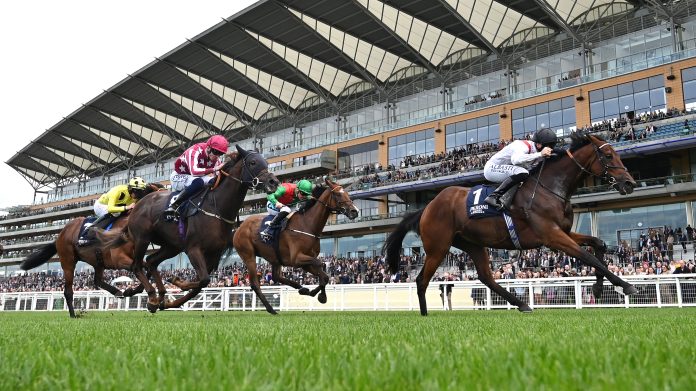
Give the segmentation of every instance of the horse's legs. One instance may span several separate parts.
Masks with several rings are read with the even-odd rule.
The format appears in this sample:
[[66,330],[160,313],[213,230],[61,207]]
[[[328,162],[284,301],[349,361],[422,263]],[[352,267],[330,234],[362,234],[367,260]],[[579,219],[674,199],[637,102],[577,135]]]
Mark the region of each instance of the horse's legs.
[[547,246],[564,252],[569,255],[577,258],[587,265],[595,268],[596,273],[602,273],[613,285],[622,287],[624,295],[631,295],[637,293],[637,289],[632,285],[619,277],[610,272],[605,264],[583,249],[567,234],[559,230],[555,235],[551,235],[550,240]]
[[68,262],[61,261],[64,277],[64,295],[71,319],[77,317],[74,310],[73,297],[73,291],[74,269],[76,262],[72,261],[66,261]]
[[427,316],[427,306],[425,294],[430,281],[435,273],[437,269],[442,262],[449,251],[451,240],[447,240],[448,236],[443,232],[433,233],[429,232],[422,232],[421,237],[426,255],[424,265],[416,278],[417,292],[421,315]]
[[[569,232],[569,236],[579,245],[587,245],[592,247],[595,252],[595,256],[601,263],[605,264],[604,259],[604,255],[607,249],[606,244],[600,239],[595,237],[574,232]],[[603,283],[604,275],[601,271],[596,269],[595,271],[596,281],[591,288],[595,299],[600,299],[603,291]]]
[[94,282],[96,287],[103,289],[115,296],[120,298],[124,297],[122,291],[111,285],[105,282],[103,278],[104,272],[104,268],[100,263],[94,266],[95,273]]
[[144,256],[150,242],[149,238],[140,238],[135,241],[133,263],[131,267],[133,272],[144,288],[148,295],[147,309],[152,313],[156,312],[159,306],[158,300],[156,296],[155,288],[150,284],[149,279],[145,274],[144,268]]
[[165,302],[166,288],[163,283],[162,277],[158,270],[158,267],[161,262],[165,260],[173,257],[178,254],[178,250],[161,247],[147,258],[147,265],[148,271],[155,281],[159,295],[159,310],[165,310]]
[[485,285],[502,297],[509,303],[518,307],[519,311],[524,312],[532,312],[532,309],[525,303],[512,293],[505,289],[496,282],[493,276],[489,261],[489,257],[485,248],[471,244],[466,244],[463,249],[469,254],[473,261],[476,268],[479,280]]
[[250,282],[250,286],[266,309],[271,314],[276,315],[277,313],[270,304],[260,288],[260,281],[258,277],[255,256],[252,248],[242,248],[238,249],[238,254],[242,259],[244,261],[249,273]]
[[272,264],[272,277],[273,281],[277,282],[284,285],[287,285],[300,291],[299,293],[303,295],[307,295],[309,293],[309,289],[304,287],[300,284],[294,281],[283,276],[281,269],[283,269],[281,265]]
[[325,288],[329,281],[329,277],[324,271],[319,262],[311,264],[303,266],[303,269],[313,274],[318,277],[319,283],[317,287],[308,293],[309,295],[314,296],[319,293],[318,301],[323,304],[325,304],[327,300]]
[[185,282],[183,283],[179,281],[179,284],[174,284],[184,289],[191,289],[184,296],[174,301],[165,303],[164,309],[171,308],[175,308],[179,307],[200,293],[210,282],[209,273],[205,261],[205,256],[201,248],[197,247],[188,249],[187,254],[192,265],[196,271],[199,281],[195,282]]

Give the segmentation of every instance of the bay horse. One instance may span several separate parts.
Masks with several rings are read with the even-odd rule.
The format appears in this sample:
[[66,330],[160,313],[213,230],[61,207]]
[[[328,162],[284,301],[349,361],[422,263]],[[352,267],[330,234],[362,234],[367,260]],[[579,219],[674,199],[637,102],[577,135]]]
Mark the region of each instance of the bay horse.
[[[295,212],[288,220],[286,228],[278,233],[278,253],[275,249],[273,243],[266,243],[261,240],[259,233],[265,215],[255,215],[245,219],[237,230],[233,231],[233,245],[249,271],[251,287],[270,314],[277,314],[270,304],[260,288],[256,264],[256,256],[263,257],[272,265],[272,280],[298,289],[300,294],[314,297],[319,293],[318,301],[323,304],[327,301],[325,289],[329,278],[322,268],[322,263],[317,258],[320,251],[320,237],[330,214],[342,214],[353,221],[359,213],[346,191],[341,186],[325,178],[326,186],[318,186],[314,188],[310,203],[303,212]],[[300,284],[283,276],[281,270],[282,266],[298,267],[317,276],[320,284],[311,291]]]
[[[142,289],[127,288],[124,292],[104,281],[104,269],[119,270],[130,270],[132,265],[133,245],[127,242],[117,247],[106,250],[100,248],[94,244],[86,247],[78,247],[76,243],[80,235],[85,217],[78,217],[69,221],[53,242],[45,245],[25,258],[20,265],[21,270],[30,270],[46,263],[57,253],[63,270],[64,282],[64,294],[70,317],[76,317],[73,301],[73,285],[75,268],[78,261],[82,261],[92,266],[95,274],[94,281],[95,287],[103,289],[117,297],[128,297],[140,293]],[[118,232],[128,224],[128,213],[123,216],[119,216],[112,224],[111,229]],[[163,189],[163,185],[152,183],[145,189],[145,195]]]
[[[583,179],[592,175],[606,180],[622,195],[631,193],[636,184],[612,146],[599,137],[580,132],[573,132],[569,149],[555,157],[549,158],[536,168],[519,189],[508,212],[514,223],[521,248],[528,249],[544,246],[564,252],[595,268],[596,282],[593,286],[594,295],[600,298],[605,275],[613,285],[622,287],[625,295],[635,294],[638,289],[609,271],[603,260],[606,247],[604,242],[595,237],[572,232],[573,214],[570,199]],[[388,237],[383,247],[390,272],[398,272],[401,244],[407,232],[414,230],[420,235],[426,255],[424,265],[416,279],[421,315],[427,315],[425,293],[431,279],[452,245],[468,253],[474,262],[480,281],[522,312],[531,312],[531,308],[513,294],[503,288],[494,280],[485,247],[508,249],[515,249],[503,216],[471,220],[467,215],[466,201],[470,188],[452,186],[443,190],[424,208],[405,216],[393,232]],[[595,252],[594,256],[580,246],[591,246]]]
[[[231,232],[248,189],[262,187],[265,192],[274,192],[279,184],[279,180],[269,171],[267,162],[259,153],[245,150],[236,145],[237,151],[225,155],[227,160],[218,172],[213,186],[186,201],[188,210],[178,223],[167,221],[162,214],[169,204],[170,192],[166,191],[151,194],[138,202],[130,215],[128,224],[123,236],[117,233],[100,233],[98,237],[104,248],[112,248],[128,241],[134,242],[133,265],[136,276],[148,294],[147,309],[153,313],[160,309],[179,307],[199,293],[210,281],[209,275],[218,265],[222,254],[231,244]],[[165,301],[166,289],[157,268],[161,262],[177,255],[181,252],[185,252],[197,274],[198,281],[184,281],[176,277],[169,281],[188,293],[173,302]],[[155,295],[155,290],[146,277],[144,272],[145,266],[154,279],[159,293],[159,298]],[[144,257],[150,242],[161,246],[144,261]]]

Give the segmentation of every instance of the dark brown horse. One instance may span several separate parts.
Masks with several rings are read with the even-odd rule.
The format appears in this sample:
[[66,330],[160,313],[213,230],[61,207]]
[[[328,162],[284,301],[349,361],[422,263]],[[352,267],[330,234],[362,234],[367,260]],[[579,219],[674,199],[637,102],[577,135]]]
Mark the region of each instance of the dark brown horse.
[[[326,187],[316,187],[313,192],[313,200],[309,201],[311,205],[302,213],[294,213],[288,221],[286,228],[280,233],[277,254],[272,244],[263,242],[258,234],[265,215],[258,215],[247,218],[233,234],[233,245],[239,255],[244,261],[249,271],[251,286],[270,314],[277,314],[260,289],[256,266],[256,256],[264,257],[272,266],[272,280],[298,289],[300,294],[314,297],[319,293],[318,301],[324,304],[327,300],[325,289],[330,277],[323,271],[321,262],[317,258],[320,251],[320,236],[331,213],[343,214],[353,221],[358,215],[358,211],[346,191],[338,184],[326,179]],[[311,291],[295,281],[282,277],[281,266],[298,267],[319,277],[319,285]]]
[[[112,248],[130,240],[134,242],[134,269],[136,276],[148,294],[148,310],[154,312],[159,308],[163,309],[178,307],[197,295],[210,281],[209,274],[218,266],[222,253],[230,244],[231,232],[248,189],[260,187],[267,192],[274,192],[279,183],[278,179],[267,170],[267,162],[259,153],[247,151],[237,146],[237,152],[227,154],[227,161],[219,171],[213,188],[187,200],[189,215],[192,211],[196,212],[178,223],[169,222],[163,218],[163,212],[169,203],[170,192],[166,191],[152,194],[142,199],[132,211],[125,235],[107,233],[98,235],[106,248]],[[175,278],[171,282],[183,290],[188,290],[187,294],[172,302],[165,302],[165,288],[157,268],[161,262],[177,255],[181,252],[185,252],[197,274],[198,281],[185,281]],[[156,297],[155,290],[146,277],[144,271],[145,266],[144,257],[150,242],[161,246],[147,258],[147,269],[156,282],[160,298]]]
[[[543,246],[562,251],[595,268],[597,280],[593,287],[594,296],[601,296],[604,275],[613,285],[622,287],[625,295],[637,293],[636,288],[609,271],[603,261],[606,245],[598,238],[569,231],[574,220],[570,199],[583,179],[590,175],[606,179],[623,195],[633,191],[635,182],[624,166],[615,150],[607,143],[598,137],[577,132],[572,135],[569,150],[544,162],[519,189],[508,212],[514,222],[521,247],[527,249]],[[431,278],[452,246],[467,252],[474,262],[480,281],[521,311],[530,312],[531,308],[517,297],[497,284],[493,277],[485,247],[511,249],[515,248],[503,217],[494,217],[471,221],[467,216],[466,199],[470,189],[462,187],[448,187],[438,194],[425,208],[406,216],[385,242],[386,260],[392,273],[398,270],[401,244],[407,232],[413,229],[420,234],[426,255],[425,263],[416,280],[421,314],[427,315],[425,293]],[[583,245],[594,247],[595,256],[583,249]]]

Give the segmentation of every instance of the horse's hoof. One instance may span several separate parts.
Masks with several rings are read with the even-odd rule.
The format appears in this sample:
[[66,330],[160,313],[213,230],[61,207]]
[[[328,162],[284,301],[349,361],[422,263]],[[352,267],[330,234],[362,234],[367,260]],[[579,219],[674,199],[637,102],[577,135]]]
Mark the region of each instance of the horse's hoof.
[[117,292],[114,296],[121,299],[124,298],[124,292],[122,291],[118,291],[120,292]]
[[533,311],[529,306],[525,305],[520,307],[519,306],[518,310],[523,313],[531,313]]
[[162,311],[166,310],[165,302],[163,301],[161,301],[159,305],[159,310]]
[[629,285],[629,286],[623,289],[623,294],[627,296],[629,296],[638,293],[638,291],[636,287],[632,285]]
[[147,308],[149,312],[154,313],[156,313],[159,307],[159,303],[154,303],[148,302],[147,304]]
[[323,292],[321,293],[320,293],[318,297],[318,301],[322,304],[326,304],[327,300],[327,297],[325,293]]
[[272,308],[267,308],[267,312],[268,312],[272,315],[279,315],[277,314],[279,313]]
[[307,288],[304,287],[300,289],[299,288],[298,293],[301,295],[310,295],[310,290]]

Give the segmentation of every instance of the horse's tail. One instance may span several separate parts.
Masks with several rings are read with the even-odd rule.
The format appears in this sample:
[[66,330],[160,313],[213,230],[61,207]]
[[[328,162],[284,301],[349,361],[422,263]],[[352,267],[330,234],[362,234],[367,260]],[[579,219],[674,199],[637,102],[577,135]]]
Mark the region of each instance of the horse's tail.
[[382,252],[386,254],[386,262],[388,266],[388,270],[392,273],[396,273],[399,269],[400,257],[400,252],[404,238],[409,231],[415,231],[419,234],[419,225],[424,209],[421,209],[417,211],[407,214],[397,226],[393,232],[388,236],[383,246]]
[[37,251],[31,254],[24,259],[20,265],[21,270],[29,270],[35,268],[48,262],[57,252],[56,241],[54,241],[42,247]]

